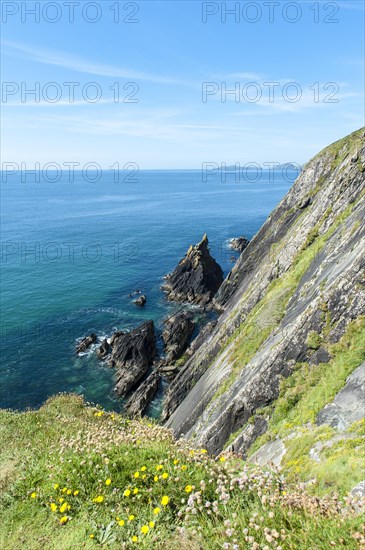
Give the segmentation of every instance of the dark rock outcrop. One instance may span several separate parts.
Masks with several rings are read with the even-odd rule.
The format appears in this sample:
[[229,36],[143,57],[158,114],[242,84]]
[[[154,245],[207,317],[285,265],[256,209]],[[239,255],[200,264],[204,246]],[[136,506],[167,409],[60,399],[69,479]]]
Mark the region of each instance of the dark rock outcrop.
[[140,297],[135,300],[134,299],[134,303],[138,306],[143,307],[145,304],[147,300],[145,295],[141,295]]
[[235,238],[233,238],[230,242],[230,248],[231,248],[240,252],[241,252],[248,246],[250,241],[245,237],[243,236]]
[[112,347],[106,338],[105,338],[96,352],[99,357],[103,359],[104,358],[111,352]]
[[155,395],[158,389],[160,380],[160,375],[156,372],[152,372],[148,377],[138,388],[133,394],[126,406],[127,413],[131,416],[141,416],[144,412],[151,401]]
[[124,334],[125,334],[125,332],[120,330],[118,330],[112,335],[109,341],[110,345],[113,346],[116,339]]
[[146,374],[148,367],[152,362],[156,354],[156,347],[154,329],[154,322],[151,320],[145,322],[141,325],[129,333],[122,334],[114,339],[110,365],[117,369],[115,391],[119,397],[123,397],[133,389],[142,377]]
[[164,329],[162,336],[166,353],[166,363],[171,363],[180,357],[187,347],[195,325],[188,312],[180,312],[165,320],[164,325]]
[[189,302],[201,305],[205,305],[209,303],[219,288],[223,280],[223,272],[220,266],[211,256],[208,247],[208,239],[205,234],[200,243],[190,247],[185,256],[179,263],[173,272],[167,276],[164,284],[162,287],[166,294],[168,300],[183,302]]
[[93,333],[91,333],[91,334],[83,338],[76,348],[76,353],[78,354],[87,350],[92,344],[96,342],[97,338],[97,336]]

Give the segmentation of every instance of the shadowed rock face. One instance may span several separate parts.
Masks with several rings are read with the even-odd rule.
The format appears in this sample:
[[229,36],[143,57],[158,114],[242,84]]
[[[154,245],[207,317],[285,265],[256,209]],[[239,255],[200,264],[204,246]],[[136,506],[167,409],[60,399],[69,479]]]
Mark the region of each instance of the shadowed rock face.
[[194,323],[187,312],[181,312],[165,320],[165,327],[162,336],[166,352],[166,363],[174,361],[180,357],[188,345],[189,339],[193,332],[195,324]]
[[152,372],[148,377],[139,387],[134,393],[130,399],[126,406],[127,413],[132,416],[138,416],[143,415],[144,412],[156,393],[157,392],[160,380],[160,375],[156,372]]
[[207,305],[216,293],[223,281],[223,272],[220,266],[211,256],[208,247],[208,239],[205,234],[200,243],[195,246],[191,246],[184,257],[172,273],[167,275],[165,283],[162,287],[166,294],[168,300],[182,302],[189,302],[201,305]]
[[125,396],[137,383],[147,371],[148,367],[152,362],[156,354],[156,349],[154,329],[154,322],[151,320],[145,322],[141,325],[129,333],[122,334],[114,339],[110,365],[117,369],[115,391],[119,397]]

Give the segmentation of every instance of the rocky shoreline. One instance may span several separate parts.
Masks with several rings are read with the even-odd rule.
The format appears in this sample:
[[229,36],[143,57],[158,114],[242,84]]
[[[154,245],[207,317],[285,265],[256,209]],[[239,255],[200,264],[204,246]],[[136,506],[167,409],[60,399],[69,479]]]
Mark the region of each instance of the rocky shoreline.
[[[214,309],[213,298],[223,282],[223,270],[210,254],[208,238],[206,234],[196,246],[191,245],[172,273],[166,275],[161,289],[165,294],[166,300],[181,304],[180,309],[162,321],[163,326],[161,334],[157,334],[153,320],[147,320],[129,332],[119,330],[101,341],[95,351],[99,359],[115,370],[115,393],[118,398],[125,399],[125,412],[131,416],[143,415],[161,386],[163,380],[168,384],[174,379],[185,363],[215,326],[215,322],[208,321],[207,312]],[[97,336],[93,333],[83,337],[76,347],[76,354],[84,352],[97,343]],[[136,290],[129,295],[137,306],[143,307],[148,299],[140,290]],[[199,314],[205,316],[205,323],[200,331],[191,309],[191,305],[195,305]],[[231,247],[237,250],[249,242],[243,237],[231,240]],[[163,352],[159,357],[157,342],[159,338]]]

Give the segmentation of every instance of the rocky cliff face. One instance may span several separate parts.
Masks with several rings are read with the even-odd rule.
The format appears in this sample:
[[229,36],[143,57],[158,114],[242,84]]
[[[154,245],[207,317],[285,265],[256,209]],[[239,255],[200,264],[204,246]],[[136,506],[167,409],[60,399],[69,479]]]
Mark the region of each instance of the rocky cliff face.
[[348,378],[365,359],[364,323],[365,305],[364,221],[365,217],[365,134],[363,129],[327,148],[310,161],[291,189],[244,251],[215,296],[215,304],[222,312],[215,327],[204,339],[170,386],[166,397],[163,417],[178,436],[190,438],[196,445],[217,454],[227,447],[247,457],[263,445],[275,444],[281,457],[286,452],[284,440],[303,436],[303,426],[316,436],[318,430],[325,429],[316,425],[316,418],[323,419],[326,415],[320,411],[336,400],[336,396],[344,387]]

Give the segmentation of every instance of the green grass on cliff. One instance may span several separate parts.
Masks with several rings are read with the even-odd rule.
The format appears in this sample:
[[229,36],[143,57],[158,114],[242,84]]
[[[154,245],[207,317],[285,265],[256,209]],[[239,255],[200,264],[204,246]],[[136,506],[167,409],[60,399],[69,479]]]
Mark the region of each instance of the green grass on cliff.
[[[271,282],[264,296],[249,314],[247,318],[234,333],[228,342],[234,341],[233,360],[233,366],[229,375],[220,386],[212,400],[215,401],[229,390],[242,370],[249,362],[275,328],[279,326],[286,312],[287,304],[295,292],[300,281],[312,262],[324,247],[328,240],[339,226],[348,218],[358,201],[356,201],[339,214],[334,222],[324,235],[319,235],[319,230],[323,220],[314,228],[313,233],[309,236],[302,249],[298,253],[291,267],[285,274]],[[281,248],[277,248],[277,254]]]
[[358,423],[346,433],[343,439],[323,450],[320,462],[313,460],[309,453],[317,442],[327,443],[338,436],[333,428],[315,425],[316,416],[326,404],[332,402],[337,393],[343,388],[349,375],[365,360],[365,317],[361,316],[356,320],[350,323],[345,333],[338,343],[329,344],[323,339],[322,344],[329,351],[331,358],[328,363],[313,365],[306,363],[298,364],[292,375],[282,380],[278,399],[261,414],[270,416],[269,427],[266,433],[258,438],[250,450],[250,455],[263,444],[278,437],[283,438],[290,437],[284,441],[287,451],[283,461],[283,466],[288,478],[296,482],[316,479],[316,491],[323,495],[331,489],[343,494],[364,479],[365,452],[364,423]]
[[119,415],[105,412],[84,404],[80,397],[63,395],[49,400],[40,410],[23,413],[0,411],[1,446],[0,451],[0,481],[1,501],[0,548],[6,550],[32,549],[63,550],[91,549],[101,547],[119,548],[212,550],[224,548],[240,549],[327,549],[331,547],[354,549],[364,543],[360,514],[354,512],[350,501],[340,503],[334,498],[322,499],[313,498],[300,487],[288,484],[275,473],[245,466],[243,462],[232,456],[211,459],[204,450],[189,450],[183,443],[175,442],[168,431],[149,421],[129,421]]

